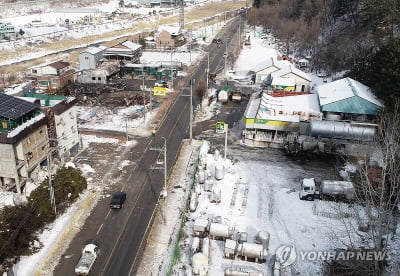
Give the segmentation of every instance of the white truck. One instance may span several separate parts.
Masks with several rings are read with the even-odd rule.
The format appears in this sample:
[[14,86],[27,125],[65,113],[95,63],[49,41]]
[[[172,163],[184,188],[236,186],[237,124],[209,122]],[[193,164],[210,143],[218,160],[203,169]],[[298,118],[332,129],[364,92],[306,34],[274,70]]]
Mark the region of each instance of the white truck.
[[349,181],[344,181],[324,180],[320,182],[322,183],[317,183],[314,178],[305,178],[300,181],[301,185],[299,195],[300,199],[312,201],[317,198],[318,199],[334,199],[345,200],[350,201],[355,199],[355,192],[353,183]]
[[237,88],[232,94],[232,101],[237,102],[241,102],[242,98],[242,92],[240,88]]
[[75,273],[77,274],[84,275],[88,275],[90,272],[99,254],[99,248],[96,244],[92,243],[89,243],[85,245],[85,246],[82,250],[82,254],[80,259],[75,267]]

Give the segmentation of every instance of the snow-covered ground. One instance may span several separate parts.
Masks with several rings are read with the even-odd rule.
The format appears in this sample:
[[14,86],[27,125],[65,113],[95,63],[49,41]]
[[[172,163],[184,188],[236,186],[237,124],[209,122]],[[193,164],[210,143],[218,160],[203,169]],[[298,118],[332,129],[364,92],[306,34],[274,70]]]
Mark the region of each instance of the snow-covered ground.
[[[215,183],[221,192],[221,204],[209,203],[208,196],[204,191],[199,197],[199,204],[195,212],[191,213],[190,219],[200,217],[222,216],[223,222],[235,226],[236,231],[244,231],[248,233],[250,242],[258,231],[262,230],[270,233],[270,243],[268,255],[273,255],[277,247],[283,244],[294,244],[298,250],[321,250],[335,247],[333,230],[341,230],[340,221],[317,216],[313,212],[313,203],[300,201],[296,189],[298,185],[296,179],[310,173],[303,164],[296,164],[282,157],[279,152],[262,151],[261,156],[252,151],[244,149],[236,149],[228,154],[233,157],[224,163],[225,177]],[[36,269],[51,250],[53,244],[61,234],[60,230],[68,227],[76,209],[75,204],[67,213],[58,219],[41,237],[43,248],[37,253],[29,257],[22,257],[17,267],[16,275],[32,275]],[[260,62],[260,56],[266,57],[276,55],[273,43],[267,43],[263,40],[253,36],[253,31],[247,31],[252,43],[250,47],[244,49],[236,63],[235,68],[238,74],[247,74],[253,64]],[[233,264],[243,267],[253,267],[263,271],[267,271],[267,264],[256,264],[239,260],[226,259],[222,257],[223,241],[211,241],[211,245],[209,275],[223,275],[223,269]],[[140,107],[130,107],[118,110],[119,119],[114,119],[115,113],[105,113],[102,121],[87,116],[92,110],[81,107],[81,116],[87,119],[83,126],[92,128],[105,129],[110,129],[110,121],[119,130],[125,131],[127,121],[124,117],[137,112]],[[302,275],[316,275],[321,274],[319,264],[311,262],[303,263],[299,262],[292,267]],[[143,123],[144,117],[130,120],[128,128],[134,128]],[[211,155],[207,155],[207,168],[212,173],[216,162]],[[81,163],[78,167],[84,168],[86,175],[94,171],[86,165]],[[91,141],[109,143],[103,138],[89,137]],[[189,223],[185,228],[190,244],[191,232]],[[175,209],[180,207],[173,204],[167,207]],[[233,195],[235,184],[237,188],[237,195]],[[112,143],[121,144],[119,140],[112,140]],[[129,160],[121,160],[121,164],[125,164]],[[178,178],[175,184],[183,180]],[[54,235],[54,239],[46,238]],[[323,81],[315,77],[317,81]],[[83,136],[83,140],[89,139]],[[83,144],[88,145],[88,141]],[[176,200],[176,204],[181,202]]]

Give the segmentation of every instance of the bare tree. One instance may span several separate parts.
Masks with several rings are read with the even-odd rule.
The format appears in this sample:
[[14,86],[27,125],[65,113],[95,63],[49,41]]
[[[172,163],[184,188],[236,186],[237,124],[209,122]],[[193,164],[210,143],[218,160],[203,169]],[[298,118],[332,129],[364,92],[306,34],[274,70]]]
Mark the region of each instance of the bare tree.
[[338,241],[349,250],[369,250],[375,252],[386,253],[383,259],[376,258],[373,260],[352,260],[341,263],[335,262],[328,265],[329,275],[339,275],[337,274],[330,274],[334,271],[352,270],[352,275],[370,275],[372,276],[384,274],[383,268],[388,260],[386,257],[389,256],[394,265],[399,260],[397,256],[392,256],[399,250],[391,248],[392,241],[395,237],[396,221],[396,217],[398,217],[398,206],[400,199],[400,106],[400,100],[397,99],[393,110],[389,111],[386,110],[380,115],[376,139],[373,144],[375,148],[375,155],[380,156],[379,160],[380,166],[376,164],[371,164],[369,156],[366,156],[358,166],[358,171],[353,180],[356,189],[357,199],[355,203],[349,207],[351,210],[351,219],[348,214],[343,215],[342,210],[337,211],[342,220],[344,230],[332,230]]

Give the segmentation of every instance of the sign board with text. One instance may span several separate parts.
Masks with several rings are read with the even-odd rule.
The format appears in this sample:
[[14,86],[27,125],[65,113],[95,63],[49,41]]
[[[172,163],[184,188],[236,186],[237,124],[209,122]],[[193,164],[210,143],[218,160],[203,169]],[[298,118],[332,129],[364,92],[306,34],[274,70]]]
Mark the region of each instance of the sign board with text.
[[225,133],[227,125],[223,122],[216,122],[216,133]]
[[154,86],[153,91],[154,96],[166,96],[167,92],[167,88],[163,87],[155,87]]

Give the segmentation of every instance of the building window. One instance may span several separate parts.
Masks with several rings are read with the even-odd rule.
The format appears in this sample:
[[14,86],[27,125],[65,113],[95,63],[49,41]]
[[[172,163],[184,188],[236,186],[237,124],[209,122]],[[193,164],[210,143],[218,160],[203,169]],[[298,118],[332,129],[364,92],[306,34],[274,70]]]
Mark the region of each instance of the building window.
[[31,142],[31,138],[29,137],[26,142],[28,143],[26,144],[30,144]]
[[90,58],[86,57],[85,56],[85,60],[88,60]]
[[101,81],[101,77],[98,77],[98,80]]
[[72,125],[71,129],[72,133],[75,133],[76,131],[74,127]]
[[96,77],[92,77],[92,80],[96,80]]
[[74,119],[74,114],[73,116],[72,112],[69,112],[70,118],[73,119]]

